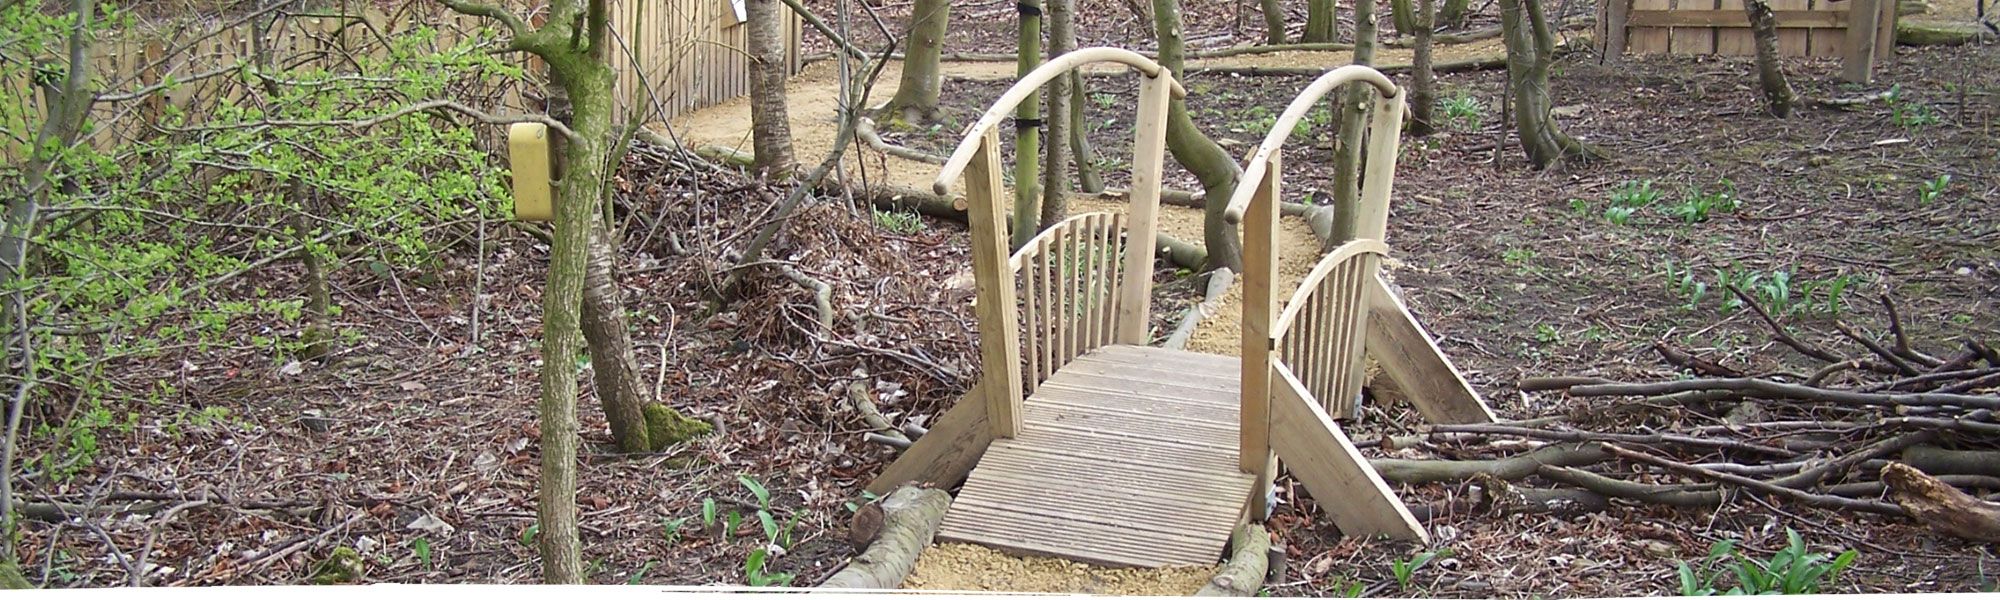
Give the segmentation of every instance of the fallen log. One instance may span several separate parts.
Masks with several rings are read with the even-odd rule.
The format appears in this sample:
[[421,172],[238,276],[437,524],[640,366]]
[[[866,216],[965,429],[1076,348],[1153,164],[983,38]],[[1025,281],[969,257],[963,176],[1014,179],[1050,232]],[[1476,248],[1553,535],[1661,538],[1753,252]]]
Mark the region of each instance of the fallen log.
[[2000,504],[1979,500],[1908,465],[1892,463],[1882,469],[1880,477],[1890,490],[1890,498],[1914,520],[1938,532],[1965,539],[1988,543],[2000,542]]
[[1231,557],[1195,595],[1205,597],[1247,597],[1256,596],[1263,586],[1269,566],[1269,550],[1271,546],[1269,535],[1263,527],[1254,523],[1241,525],[1232,536],[1231,545],[1233,549]]
[[1962,45],[1993,38],[1994,34],[1975,23],[1964,23],[1899,21],[1896,26],[1896,41],[1898,45],[1914,46]]
[[1373,459],[1368,462],[1384,480],[1410,484],[1464,480],[1483,474],[1503,480],[1515,480],[1535,474],[1542,465],[1573,467],[1599,463],[1611,458],[1601,444],[1595,443],[1549,445],[1533,451],[1504,458],[1487,460],[1439,460]]
[[1210,273],[1203,300],[1186,311],[1171,334],[1167,337],[1161,346],[1171,349],[1183,349],[1198,325],[1216,312],[1223,296],[1234,279],[1234,272],[1227,268],[1220,268]]
[[[919,552],[930,546],[951,500],[950,495],[941,490],[905,486],[857,513],[857,527],[850,539],[857,542],[867,540],[867,549],[818,587],[823,588],[866,589],[893,589],[899,587],[912,570]],[[863,512],[879,516],[879,527],[877,517],[860,517]]]

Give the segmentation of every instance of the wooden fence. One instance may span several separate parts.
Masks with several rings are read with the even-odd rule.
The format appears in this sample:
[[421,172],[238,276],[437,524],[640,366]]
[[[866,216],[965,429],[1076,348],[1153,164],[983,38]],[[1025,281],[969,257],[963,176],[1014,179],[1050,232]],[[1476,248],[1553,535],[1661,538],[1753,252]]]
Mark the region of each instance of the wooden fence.
[[[202,22],[191,20],[142,22],[130,28],[100,36],[91,49],[93,86],[110,97],[172,81],[176,83],[132,101],[98,103],[92,121],[101,125],[91,140],[103,148],[126,138],[145,135],[170,112],[201,116],[222,102],[241,101],[249,92],[245,79],[233,74],[234,67],[254,59],[258,34],[238,17],[221,17]],[[747,29],[730,0],[611,0],[618,117],[622,121],[631,110],[662,111],[649,119],[664,120],[680,113],[723,102],[748,93]],[[435,28],[437,34],[417,51],[443,51],[471,38],[491,23],[449,12],[437,2],[391,3],[389,12],[371,7],[351,12],[334,8],[302,10],[277,21],[260,39],[280,67],[320,66],[336,72],[344,70],[346,56],[385,56],[387,39],[425,27]],[[17,134],[0,137],[0,158],[15,159],[43,120],[46,108],[27,71],[16,71],[0,79],[1,108],[18,107],[25,110],[0,110],[0,130]],[[473,85],[457,86],[446,94],[466,104],[506,112],[542,112],[532,85],[520,86],[499,78],[470,74]],[[788,69],[801,68],[799,19],[791,16],[785,28]],[[540,79],[540,62],[521,54],[531,79]]]
[[[1755,55],[1755,46],[1742,0],[1611,0],[1600,5],[1600,22],[1623,30],[1624,47],[1606,51],[1652,54]],[[1831,0],[1768,0],[1778,22],[1779,55],[1798,57],[1850,57],[1849,28],[1852,6],[1863,5],[1879,11],[1874,48],[1893,48],[1896,7],[1895,1]],[[1874,54],[1878,61],[1892,53],[1882,52]],[[1621,36],[1613,34],[1605,38],[1615,43]],[[1612,4],[1629,1],[1629,9]]]

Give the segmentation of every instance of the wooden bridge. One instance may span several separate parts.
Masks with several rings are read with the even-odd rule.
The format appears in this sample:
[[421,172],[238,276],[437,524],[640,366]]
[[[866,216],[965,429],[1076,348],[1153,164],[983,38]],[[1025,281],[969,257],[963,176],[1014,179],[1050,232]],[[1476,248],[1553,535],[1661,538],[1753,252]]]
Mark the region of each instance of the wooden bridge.
[[[1237,358],[1149,346],[1149,316],[1168,105],[1185,93],[1170,72],[1135,52],[1096,47],[1065,54],[1021,78],[971,128],[934,183],[942,195],[963,175],[972,240],[983,379],[869,487],[880,494],[911,481],[945,488],[963,483],[940,529],[940,539],[1116,566],[1206,565],[1216,563],[1236,525],[1268,516],[1271,487],[1282,463],[1347,535],[1425,539],[1426,533],[1345,436],[1336,421],[1350,417],[1365,381],[1365,356],[1372,355],[1427,419],[1443,422],[1489,422],[1493,416],[1378,276],[1405,95],[1384,76],[1364,66],[1331,70],[1296,97],[1251,159],[1227,214],[1244,227],[1243,346]],[[1121,63],[1141,77],[1128,212],[1079,214],[1049,228],[1009,254],[997,127],[1036,89],[1073,69],[1097,62]],[[1353,81],[1375,91],[1355,239],[1325,254],[1280,310],[1277,295],[1279,168],[1284,142],[1299,121],[1332,89]]]

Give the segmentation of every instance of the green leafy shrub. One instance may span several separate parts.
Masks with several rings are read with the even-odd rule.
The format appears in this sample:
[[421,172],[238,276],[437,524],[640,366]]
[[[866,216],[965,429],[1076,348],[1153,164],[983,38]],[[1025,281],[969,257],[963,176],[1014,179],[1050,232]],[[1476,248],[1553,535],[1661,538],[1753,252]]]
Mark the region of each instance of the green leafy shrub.
[[[1733,540],[1722,540],[1713,545],[1707,557],[1698,566],[1679,561],[1676,570],[1681,596],[1735,595],[1784,595],[1817,594],[1830,590],[1840,574],[1856,560],[1858,553],[1853,549],[1844,550],[1837,555],[1809,552],[1799,533],[1787,527],[1787,545],[1766,559],[1751,558],[1737,549]],[[1732,576],[1735,584],[1725,589],[1717,588],[1725,575]]]

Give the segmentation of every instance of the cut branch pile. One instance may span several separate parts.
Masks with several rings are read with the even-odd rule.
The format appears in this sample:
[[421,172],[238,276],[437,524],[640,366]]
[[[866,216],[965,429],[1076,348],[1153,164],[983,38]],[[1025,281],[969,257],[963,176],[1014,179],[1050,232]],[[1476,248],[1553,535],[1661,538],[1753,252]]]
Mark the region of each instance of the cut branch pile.
[[1796,338],[1743,292],[1732,289],[1772,330],[1775,341],[1824,366],[1808,374],[1784,373],[1757,375],[1659,343],[1654,348],[1666,364],[1691,378],[1645,383],[1572,376],[1525,379],[1519,384],[1523,392],[1561,392],[1590,402],[1573,414],[1513,423],[1435,426],[1418,435],[1390,437],[1371,443],[1390,449],[1422,447],[1456,456],[1474,448],[1503,449],[1503,456],[1465,460],[1378,459],[1372,462],[1385,479],[1406,483],[1473,481],[1476,492],[1450,506],[1425,507],[1417,512],[1429,515],[1472,509],[1501,513],[1602,511],[1608,498],[1681,507],[1714,507],[1741,497],[1842,511],[1914,518],[1925,523],[1953,523],[1939,532],[1975,540],[1992,540],[2000,530],[2000,506],[1979,497],[2000,490],[2000,424],[1993,416],[2000,403],[2000,357],[1983,341],[1963,340],[1957,352],[1940,357],[1919,349],[1905,332],[1892,299],[1881,298],[1888,339],[1877,339],[1842,321],[1832,327],[1854,345],[1851,355]]

